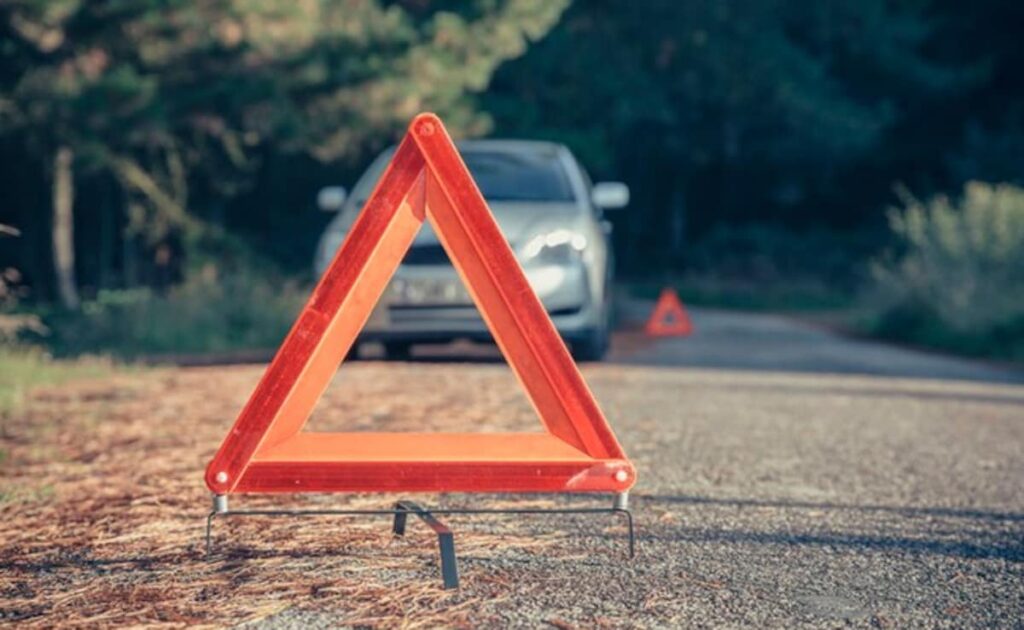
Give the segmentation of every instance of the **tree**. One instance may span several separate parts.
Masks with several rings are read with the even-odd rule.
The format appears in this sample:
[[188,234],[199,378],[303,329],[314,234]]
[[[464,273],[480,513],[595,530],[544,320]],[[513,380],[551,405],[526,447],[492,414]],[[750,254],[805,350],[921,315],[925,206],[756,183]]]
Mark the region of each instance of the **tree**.
[[[484,89],[498,64],[525,51],[526,43],[543,35],[559,17],[567,2],[535,0],[476,0],[433,7],[421,2],[252,0],[0,0],[0,142],[16,143],[38,165],[53,164],[51,205],[55,269],[64,305],[74,306],[74,266],[71,226],[93,219],[81,215],[95,210],[73,203],[71,181],[91,177],[110,176],[122,193],[127,230],[151,250],[177,240],[187,252],[224,236],[217,224],[218,201],[236,194],[250,184],[261,156],[269,150],[309,154],[322,161],[350,159],[399,131],[416,112],[430,108],[442,114],[456,133],[481,133],[489,121],[474,112],[469,94]],[[39,213],[23,213],[29,220],[40,221]],[[78,221],[71,219],[71,207],[79,209]]]
[[898,5],[882,0],[833,0],[822,3],[781,0],[735,3],[713,0],[630,2],[604,0],[575,4],[557,29],[519,61],[506,65],[495,77],[493,94],[483,100],[502,132],[539,134],[566,141],[601,171],[615,170],[633,183],[635,207],[644,214],[625,224],[628,231],[619,243],[625,263],[641,263],[628,252],[643,251],[643,263],[650,264],[650,251],[661,252],[660,263],[678,261],[688,230],[703,230],[722,220],[786,220],[820,211],[819,199],[836,200],[840,173],[878,143],[903,114],[909,101],[931,98],[964,84],[963,72],[932,60],[924,49],[932,27],[925,12],[911,2]]

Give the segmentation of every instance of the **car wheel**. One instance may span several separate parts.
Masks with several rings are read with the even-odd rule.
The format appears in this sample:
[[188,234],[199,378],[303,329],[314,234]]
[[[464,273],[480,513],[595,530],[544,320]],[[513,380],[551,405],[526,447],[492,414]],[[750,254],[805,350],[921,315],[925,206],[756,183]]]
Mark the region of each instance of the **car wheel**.
[[362,359],[362,345],[359,341],[352,344],[352,345],[344,361],[357,361]]
[[408,360],[411,356],[411,350],[412,344],[407,342],[395,341],[389,341],[383,343],[385,358],[389,360]]
[[602,360],[608,351],[609,345],[609,336],[607,327],[600,327],[587,332],[582,338],[576,341],[571,344],[571,352],[575,360],[579,362],[594,362]]
[[610,332],[612,328],[612,322],[614,315],[614,301],[611,297],[611,285],[607,284],[604,294],[603,312],[599,326],[588,331],[575,341],[570,344],[571,353],[574,359],[579,362],[588,361],[601,361],[608,352],[610,345]]

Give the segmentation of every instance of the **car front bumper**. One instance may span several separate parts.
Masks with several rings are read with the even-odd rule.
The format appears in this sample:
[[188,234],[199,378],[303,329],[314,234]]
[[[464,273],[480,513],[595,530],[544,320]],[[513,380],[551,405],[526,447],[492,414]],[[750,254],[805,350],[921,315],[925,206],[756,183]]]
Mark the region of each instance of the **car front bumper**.
[[[411,300],[396,290],[396,284],[414,285],[418,282],[449,282],[461,284],[461,280],[453,267],[401,267],[359,336],[362,341],[444,342],[458,339],[488,341],[493,337],[476,307],[465,294],[449,303],[437,303],[445,300]],[[593,305],[586,269],[583,265],[559,266],[530,267],[524,270],[531,285],[563,338],[570,341],[581,337],[599,324],[599,314]]]

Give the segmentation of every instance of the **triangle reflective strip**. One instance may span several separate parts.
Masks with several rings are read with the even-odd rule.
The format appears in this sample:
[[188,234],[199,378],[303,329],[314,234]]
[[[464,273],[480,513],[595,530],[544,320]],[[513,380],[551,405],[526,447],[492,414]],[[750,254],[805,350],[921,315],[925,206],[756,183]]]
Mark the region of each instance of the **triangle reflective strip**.
[[[417,116],[352,228],[207,470],[206,483],[213,492],[379,491],[625,491],[635,483],[635,473],[515,257],[440,120],[430,113]],[[300,432],[426,219],[431,224],[548,433],[470,434],[305,433]]]
[[662,290],[654,309],[645,326],[646,334],[653,336],[686,336],[693,332],[692,323],[686,310],[675,291],[667,288]]

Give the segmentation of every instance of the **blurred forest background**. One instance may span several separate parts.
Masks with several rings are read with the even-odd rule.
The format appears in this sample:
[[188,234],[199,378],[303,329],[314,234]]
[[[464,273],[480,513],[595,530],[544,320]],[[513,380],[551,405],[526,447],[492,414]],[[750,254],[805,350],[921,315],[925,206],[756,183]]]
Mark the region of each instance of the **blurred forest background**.
[[861,332],[970,354],[1024,360],[1024,191],[1024,3],[1011,0],[764,0],[753,2],[718,0],[348,0],[0,0],[0,305],[19,332],[61,354],[104,352],[125,355],[275,347],[310,286],[313,245],[330,217],[315,210],[315,194],[322,185],[351,185],[374,154],[397,139],[417,111],[437,111],[455,135],[554,139],[568,144],[597,179],[623,179],[632,189],[631,207],[611,215],[621,279],[640,290],[673,283],[687,301],[750,308],[839,310]]

